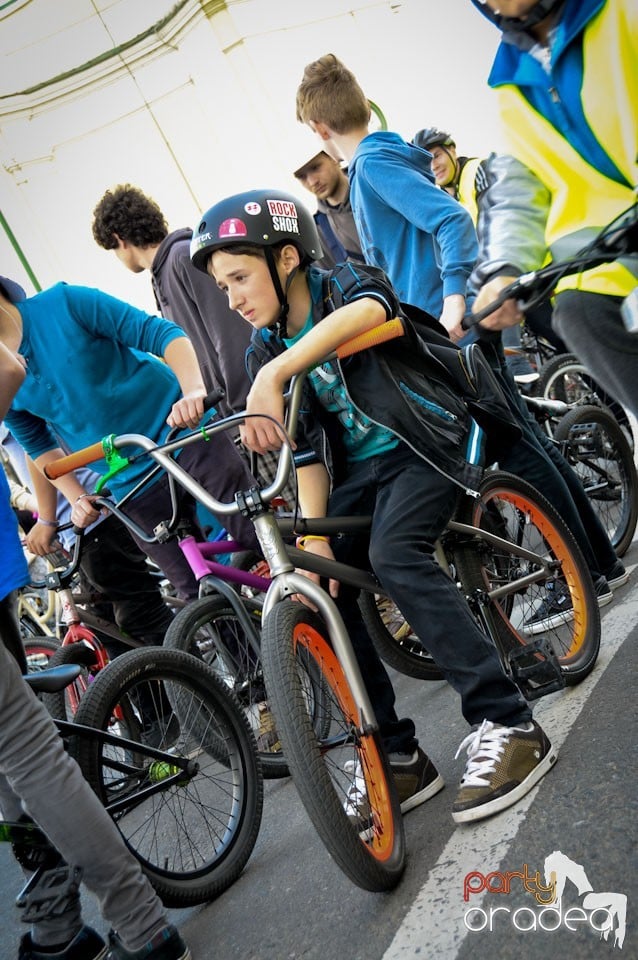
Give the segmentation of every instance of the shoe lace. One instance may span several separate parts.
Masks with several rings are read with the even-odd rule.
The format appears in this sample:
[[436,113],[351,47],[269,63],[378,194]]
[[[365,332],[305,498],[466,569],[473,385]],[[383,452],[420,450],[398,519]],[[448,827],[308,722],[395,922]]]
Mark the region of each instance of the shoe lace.
[[455,755],[455,760],[466,747],[468,758],[466,768],[461,781],[462,786],[476,787],[489,786],[488,776],[494,772],[497,763],[503,754],[505,746],[510,738],[510,728],[495,724],[488,720],[484,720],[478,729],[470,732],[461,743]]
[[357,814],[361,805],[367,798],[366,785],[361,764],[358,760],[348,760],[344,765],[344,769],[346,773],[353,776],[352,782],[348,789],[344,806],[347,811]]

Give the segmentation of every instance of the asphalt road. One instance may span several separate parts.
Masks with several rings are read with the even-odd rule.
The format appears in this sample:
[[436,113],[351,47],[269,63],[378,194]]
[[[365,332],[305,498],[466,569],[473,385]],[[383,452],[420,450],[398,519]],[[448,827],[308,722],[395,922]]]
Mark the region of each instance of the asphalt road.
[[[559,762],[532,792],[514,808],[474,826],[455,827],[449,811],[463,767],[463,757],[453,758],[467,730],[454,692],[443,682],[422,683],[395,674],[399,704],[415,718],[421,741],[445,777],[447,789],[405,817],[409,859],[404,879],[392,894],[372,894],[357,889],[334,865],[313,831],[290,780],[267,782],[263,824],[255,850],[240,880],[216,902],[171,914],[198,960],[422,960],[505,960],[516,956],[544,960],[548,955],[591,960],[613,955],[638,959],[637,809],[636,693],[630,685],[636,674],[636,645],[638,641],[638,570],[627,585],[617,591],[614,603],[603,609],[603,640],[597,668],[580,686],[544,698],[536,703],[535,714],[559,750]],[[21,879],[7,844],[0,845],[0,960],[16,957],[21,925],[13,901]],[[567,877],[559,910],[543,911],[536,879],[543,885],[545,859],[555,853],[553,862]],[[91,895],[85,895],[85,916],[99,931],[107,930]],[[627,898],[625,942],[613,944],[622,912],[622,894]],[[614,907],[615,930],[605,940],[600,930]],[[632,571],[638,562],[638,544],[636,540],[624,560]]]

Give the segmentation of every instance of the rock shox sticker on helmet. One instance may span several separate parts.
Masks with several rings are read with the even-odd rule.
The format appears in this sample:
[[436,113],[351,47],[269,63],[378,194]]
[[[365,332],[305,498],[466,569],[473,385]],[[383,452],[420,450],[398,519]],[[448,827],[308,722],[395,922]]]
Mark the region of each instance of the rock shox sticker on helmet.
[[296,206],[293,202],[285,200],[269,200],[266,201],[268,209],[272,219],[272,226],[274,231],[299,234],[298,214]]

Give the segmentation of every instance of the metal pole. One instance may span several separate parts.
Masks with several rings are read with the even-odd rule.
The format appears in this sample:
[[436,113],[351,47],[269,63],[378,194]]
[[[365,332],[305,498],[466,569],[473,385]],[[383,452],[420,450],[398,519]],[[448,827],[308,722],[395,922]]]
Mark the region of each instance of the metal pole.
[[4,230],[12,246],[34,287],[38,293],[42,288],[33,271],[22,249],[6,219],[1,210],[0,212],[0,225]]

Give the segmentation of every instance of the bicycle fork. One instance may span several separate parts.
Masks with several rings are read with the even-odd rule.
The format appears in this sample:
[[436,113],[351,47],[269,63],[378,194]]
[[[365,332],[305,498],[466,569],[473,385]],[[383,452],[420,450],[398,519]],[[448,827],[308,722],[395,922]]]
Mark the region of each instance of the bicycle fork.
[[264,557],[269,564],[272,580],[264,602],[263,613],[264,619],[275,605],[286,597],[298,594],[303,595],[313,603],[325,622],[334,652],[341,666],[359,711],[360,731],[369,734],[378,730],[378,724],[347,632],[341,616],[334,602],[322,588],[306,577],[297,573],[287,553],[284,541],[274,516],[266,511],[251,517]]

